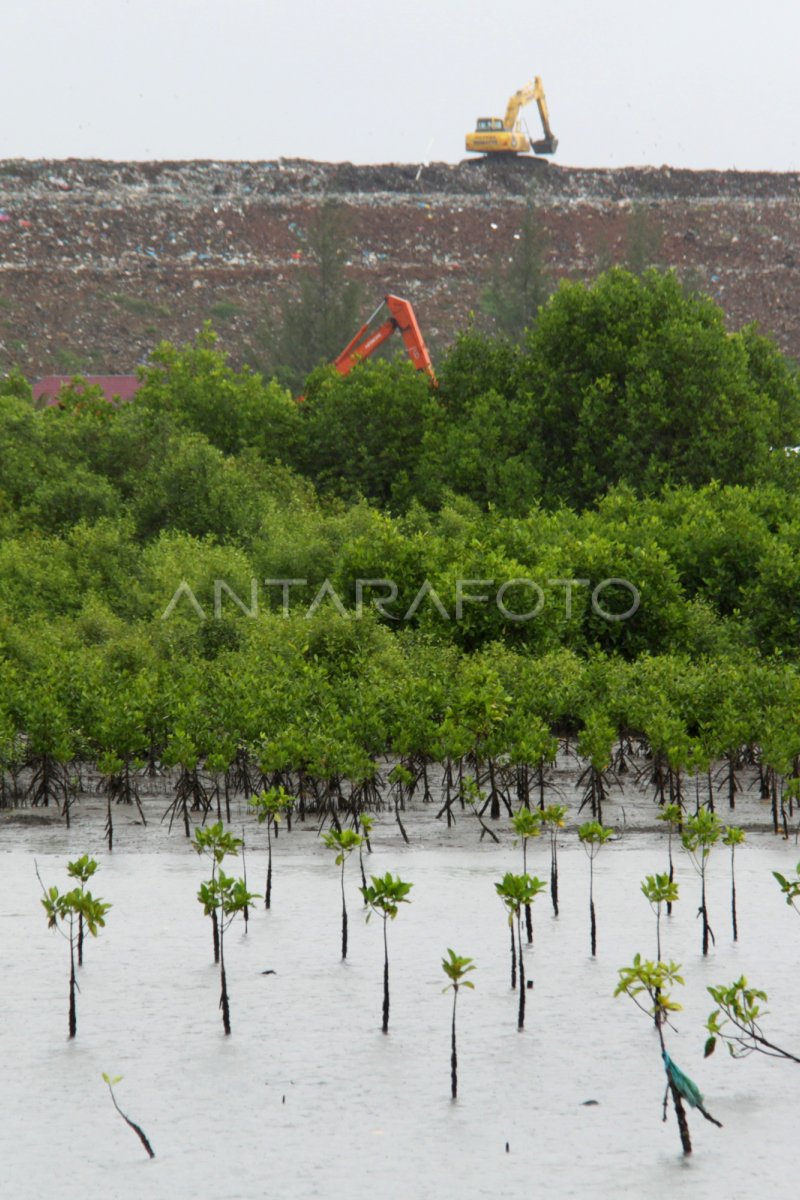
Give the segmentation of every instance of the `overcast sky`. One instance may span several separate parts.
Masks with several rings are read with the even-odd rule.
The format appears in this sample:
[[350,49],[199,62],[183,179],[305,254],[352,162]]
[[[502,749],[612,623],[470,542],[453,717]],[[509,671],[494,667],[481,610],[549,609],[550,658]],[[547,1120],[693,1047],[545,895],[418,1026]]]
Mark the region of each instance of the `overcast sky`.
[[[517,0],[195,0],[3,0],[0,157],[98,157],[114,159],[272,159],[282,156],[332,161],[379,162],[457,161],[466,156],[463,137],[478,116],[502,116],[509,95],[537,73],[543,78],[559,148],[555,160],[565,165],[667,164],[695,168],[800,170],[800,2],[794,0]],[[525,113],[532,136],[540,136],[535,105]]]

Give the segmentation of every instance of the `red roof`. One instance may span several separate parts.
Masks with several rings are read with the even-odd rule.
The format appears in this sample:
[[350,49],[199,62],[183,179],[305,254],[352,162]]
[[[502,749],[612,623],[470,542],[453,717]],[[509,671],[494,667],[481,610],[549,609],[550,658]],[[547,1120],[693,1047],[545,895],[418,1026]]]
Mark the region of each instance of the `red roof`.
[[[115,398],[124,401],[131,400],[141,385],[141,381],[136,375],[110,375],[100,376],[89,375],[82,377],[88,385],[100,386],[105,398],[111,403]],[[48,405],[58,404],[58,394],[62,386],[70,385],[75,377],[67,375],[53,375],[37,380],[32,387],[33,397],[36,401],[46,396]]]

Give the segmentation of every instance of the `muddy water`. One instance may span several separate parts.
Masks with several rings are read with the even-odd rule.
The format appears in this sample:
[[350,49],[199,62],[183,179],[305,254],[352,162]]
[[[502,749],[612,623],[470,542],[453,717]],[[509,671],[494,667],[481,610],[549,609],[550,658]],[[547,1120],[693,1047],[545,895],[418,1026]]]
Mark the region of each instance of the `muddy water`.
[[[223,1036],[209,929],[194,896],[204,867],[180,836],[120,827],[119,851],[104,853],[98,817],[70,830],[11,826],[4,829],[0,862],[3,1021],[0,1025],[3,1194],[18,1200],[165,1197],[239,1198],[494,1197],[749,1197],[781,1190],[791,1181],[800,1067],[755,1056],[737,1063],[721,1052],[703,1061],[703,1021],[712,1006],[705,985],[730,981],[742,973],[771,994],[766,1031],[795,1052],[800,1042],[795,1014],[800,920],[783,902],[769,871],[792,871],[800,853],[795,845],[757,832],[737,854],[740,942],[730,941],[728,852],[713,851],[708,907],[718,942],[707,961],[700,956],[699,883],[685,859],[677,855],[681,899],[663,932],[663,954],[682,963],[686,982],[669,1045],[673,1058],[699,1085],[722,1130],[689,1113],[695,1154],[683,1159],[673,1115],[661,1123],[664,1077],[653,1029],[628,999],[612,999],[618,971],[638,951],[655,957],[655,921],[638,888],[643,875],[665,868],[664,837],[634,830],[602,850],[596,864],[598,958],[589,958],[588,863],[573,834],[561,839],[561,916],[553,918],[546,895],[536,902],[526,1030],[516,1030],[517,997],[509,988],[508,930],[493,885],[505,870],[521,870],[521,851],[510,842],[481,845],[465,821],[448,835],[424,821],[410,824],[411,847],[403,847],[390,824],[379,823],[368,868],[413,880],[412,901],[389,927],[392,1001],[389,1036],[381,1035],[382,942],[380,924],[362,918],[355,863],[349,864],[350,955],[340,962],[338,871],[310,828],[281,836],[275,854],[273,909],[254,911],[247,934],[236,924],[226,940],[233,1033]],[[67,1042],[68,946],[45,925],[33,856],[46,883],[65,884],[64,858],[87,850],[102,863],[93,891],[114,904],[105,932],[88,946],[78,1002],[78,1038]],[[449,1097],[449,998],[439,963],[448,946],[476,959],[475,990],[459,996],[460,1099]],[[158,1155],[152,1163],[113,1110],[101,1077],[103,1071],[125,1076],[116,1093],[123,1109],[146,1130]],[[264,852],[254,844],[247,859],[250,886],[263,887]],[[547,878],[548,849],[540,843],[532,848],[528,870]]]

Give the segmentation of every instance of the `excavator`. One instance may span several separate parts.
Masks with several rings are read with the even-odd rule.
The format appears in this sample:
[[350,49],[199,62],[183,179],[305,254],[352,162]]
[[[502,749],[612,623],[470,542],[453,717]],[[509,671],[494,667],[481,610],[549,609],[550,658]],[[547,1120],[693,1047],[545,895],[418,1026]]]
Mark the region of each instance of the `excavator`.
[[[504,118],[490,117],[478,118],[475,131],[466,135],[466,151],[490,155],[497,154],[507,155],[532,152],[538,155],[554,154],[559,141],[552,133],[544,90],[540,77],[536,76],[532,83],[528,83],[510,97]],[[536,101],[545,137],[534,142],[521,130],[520,110],[532,101]]]
[[[395,295],[387,294],[351,340],[331,364],[342,376],[347,375],[359,362],[373,354],[396,330],[400,332],[408,355],[416,369],[426,371],[434,387],[437,382],[430,356],[412,306],[410,302]],[[384,306],[388,309],[388,316],[379,326],[370,331],[370,327]]]

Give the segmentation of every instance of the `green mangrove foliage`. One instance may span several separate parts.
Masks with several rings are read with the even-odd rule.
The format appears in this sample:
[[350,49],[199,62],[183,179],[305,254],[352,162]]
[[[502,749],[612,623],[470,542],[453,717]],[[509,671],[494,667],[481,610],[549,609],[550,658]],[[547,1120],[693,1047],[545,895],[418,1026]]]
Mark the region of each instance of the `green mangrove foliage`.
[[781,873],[777,871],[772,872],[773,876],[776,880],[786,900],[786,903],[799,912],[798,901],[800,898],[800,863],[797,864],[795,878],[787,878]]
[[[402,361],[363,363],[345,379],[325,369],[309,380],[303,405],[278,383],[230,365],[206,329],[187,347],[157,346],[134,400],[115,408],[77,384],[62,391],[59,405],[39,411],[16,376],[0,385],[0,805],[56,807],[68,821],[88,780],[106,795],[108,849],[114,846],[116,806],[134,806],[143,822],[142,796],[167,776],[165,813],[186,833],[212,813],[230,820],[231,797],[282,789],[335,829],[340,814],[358,833],[361,814],[392,799],[399,827],[411,795],[430,800],[432,771],[445,775],[441,816],[451,823],[468,800],[486,838],[501,813],[545,804],[558,748],[579,749],[587,801],[599,822],[609,785],[636,759],[659,803],[681,804],[692,770],[715,761],[707,786],[732,804],[745,770],[758,770],[773,808],[773,827],[787,833],[800,775],[795,715],[800,697],[800,617],[793,601],[800,586],[800,462],[782,447],[800,444],[800,393],[796,369],[751,328],[731,335],[711,300],[685,296],[674,276],[613,270],[590,285],[564,284],[545,302],[520,345],[469,330],[441,357],[438,390]],[[557,869],[553,857],[550,894],[557,912]]]
[[709,1035],[705,1044],[705,1058],[713,1053],[718,1039],[724,1044],[733,1058],[742,1058],[754,1052],[800,1063],[800,1058],[774,1044],[764,1034],[759,1021],[768,1013],[760,1006],[769,999],[766,992],[749,986],[746,978],[742,976],[728,986],[709,986],[707,990],[717,1006],[709,1015],[706,1027]]

